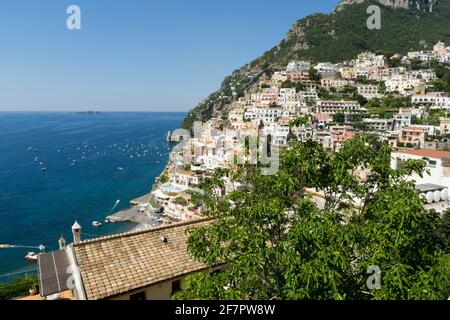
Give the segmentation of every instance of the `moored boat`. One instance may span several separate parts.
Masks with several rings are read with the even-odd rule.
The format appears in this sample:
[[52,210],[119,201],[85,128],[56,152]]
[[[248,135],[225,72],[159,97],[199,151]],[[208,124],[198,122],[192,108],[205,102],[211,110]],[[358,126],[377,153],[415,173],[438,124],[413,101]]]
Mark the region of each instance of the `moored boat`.
[[38,255],[34,252],[29,252],[25,257],[26,260],[34,262],[38,260]]

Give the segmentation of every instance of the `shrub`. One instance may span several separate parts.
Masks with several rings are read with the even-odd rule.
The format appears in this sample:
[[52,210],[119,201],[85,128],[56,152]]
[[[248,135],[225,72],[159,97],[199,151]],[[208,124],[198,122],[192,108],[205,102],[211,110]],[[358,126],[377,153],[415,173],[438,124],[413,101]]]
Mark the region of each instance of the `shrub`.
[[9,284],[0,285],[0,300],[8,300],[20,297],[29,295],[29,290],[32,289],[38,290],[38,280],[36,276],[25,275],[27,276],[14,278]]

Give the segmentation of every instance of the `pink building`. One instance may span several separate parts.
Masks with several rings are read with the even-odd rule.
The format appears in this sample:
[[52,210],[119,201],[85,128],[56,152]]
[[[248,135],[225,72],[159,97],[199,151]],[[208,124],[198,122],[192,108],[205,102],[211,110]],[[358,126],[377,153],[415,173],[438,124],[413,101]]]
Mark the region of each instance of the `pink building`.
[[307,71],[294,71],[290,73],[289,72],[289,76],[290,80],[295,81],[309,80],[309,72]]
[[332,142],[332,145],[333,151],[338,151],[341,147],[344,142],[348,140],[350,140],[355,137],[356,133],[356,131],[353,127],[347,126],[332,126],[330,130]]
[[276,104],[278,100],[279,90],[278,88],[266,88],[268,89],[264,89],[261,95],[261,103],[265,105]]

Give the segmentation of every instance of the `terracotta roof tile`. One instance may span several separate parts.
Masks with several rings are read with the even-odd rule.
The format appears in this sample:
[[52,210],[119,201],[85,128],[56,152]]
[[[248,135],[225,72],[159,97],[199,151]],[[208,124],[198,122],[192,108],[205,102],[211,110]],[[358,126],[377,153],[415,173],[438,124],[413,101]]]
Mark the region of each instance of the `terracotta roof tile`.
[[450,152],[445,151],[433,150],[419,149],[421,150],[400,150],[395,153],[399,153],[412,155],[425,157],[442,159],[445,158],[450,158]]
[[[74,246],[74,250],[88,300],[103,299],[115,295],[148,286],[155,283],[193,272],[205,269],[206,265],[194,260],[187,251],[187,233],[189,229],[211,225],[212,219],[203,219],[192,222],[172,225],[155,229],[128,233],[86,241]],[[167,243],[160,242],[161,235],[167,239]]]

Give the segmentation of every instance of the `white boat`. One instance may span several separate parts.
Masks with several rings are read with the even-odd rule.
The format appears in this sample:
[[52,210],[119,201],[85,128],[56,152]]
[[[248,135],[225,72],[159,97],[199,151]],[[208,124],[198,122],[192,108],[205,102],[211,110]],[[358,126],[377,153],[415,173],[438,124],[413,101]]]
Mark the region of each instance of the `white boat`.
[[101,223],[97,221],[93,221],[92,224],[94,227],[98,227],[102,226],[102,223]]
[[120,171],[124,170],[123,169],[123,167],[118,167],[117,169]]
[[38,260],[38,255],[34,252],[29,252],[25,257],[26,260],[34,262]]

